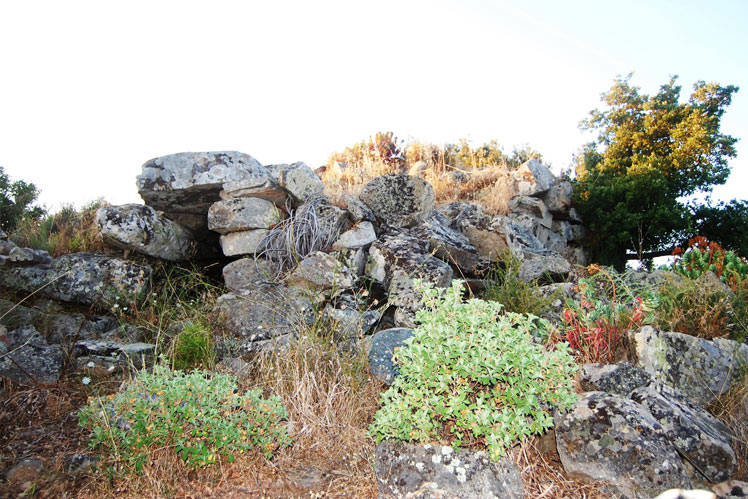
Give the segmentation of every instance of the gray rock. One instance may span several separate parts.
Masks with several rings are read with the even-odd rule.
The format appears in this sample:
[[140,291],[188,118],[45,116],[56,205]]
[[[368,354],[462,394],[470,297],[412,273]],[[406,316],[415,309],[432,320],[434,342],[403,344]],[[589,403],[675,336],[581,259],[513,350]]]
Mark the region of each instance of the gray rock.
[[558,234],[560,236],[564,238],[568,242],[576,241],[575,240],[574,232],[572,230],[571,225],[567,220],[554,219],[551,226],[551,230]]
[[304,162],[297,162],[290,165],[272,165],[267,168],[280,186],[293,196],[294,200],[298,203],[303,203],[314,197],[324,193],[324,185],[318,176]]
[[231,256],[255,254],[261,251],[263,241],[268,235],[270,231],[266,229],[253,229],[248,231],[233,232],[221,235],[219,240],[223,252],[225,256]]
[[349,249],[342,249],[336,252],[330,253],[332,254],[337,253],[338,257],[347,267],[353,271],[356,276],[363,276],[365,272],[365,269],[369,253],[368,252],[368,248],[353,248]]
[[219,201],[210,206],[208,213],[208,226],[210,230],[223,234],[254,229],[268,229],[282,220],[286,216],[272,203],[264,199],[252,197],[243,197]]
[[166,218],[159,216],[154,209],[148,206],[133,204],[103,207],[96,211],[96,221],[106,243],[117,248],[134,251],[151,256],[171,261],[182,261],[187,260],[195,254],[196,242],[189,231],[176,223]]
[[67,460],[65,466],[65,471],[70,474],[75,475],[81,473],[88,473],[94,471],[96,468],[97,462],[97,458],[88,454],[76,453]]
[[556,182],[556,178],[550,170],[537,160],[533,159],[521,165],[518,169],[513,172],[513,176],[517,183],[518,194],[522,196],[543,196]]
[[251,197],[263,199],[269,201],[279,207],[285,206],[288,199],[288,193],[283,189],[273,180],[273,176],[268,172],[267,174],[248,177],[237,181],[224,183],[221,191],[219,195],[221,199],[226,200],[237,198]]
[[0,230],[0,241],[6,241],[8,238],[7,234],[1,229]]
[[568,248],[566,239],[560,235],[553,231],[545,229],[546,235],[546,240],[544,244],[546,248],[561,255],[563,255],[567,252]]
[[636,389],[631,393],[630,398],[645,407],[662,426],[665,434],[671,443],[679,452],[687,457],[689,462],[711,481],[716,482],[728,479],[736,468],[736,457],[731,447],[731,432],[726,426],[702,408],[663,396],[653,383]]
[[748,363],[748,345],[724,339],[708,340],[674,332],[660,332],[648,325],[629,333],[637,363],[657,380],[677,389],[689,397],[691,401],[699,405],[706,406],[718,396],[727,392],[740,378],[740,366]]
[[345,199],[347,210],[350,214],[352,221],[356,223],[361,221],[376,222],[376,218],[372,210],[357,198],[352,196],[347,196]]
[[660,425],[646,408],[626,398],[601,392],[589,392],[581,395],[575,408],[565,415],[557,415],[555,429],[558,453],[565,471],[569,474],[591,482],[596,481],[608,481],[619,493],[628,498],[651,497],[666,489],[680,487],[693,487],[675,448],[667,440]]
[[396,348],[402,347],[407,339],[411,337],[413,329],[407,328],[392,328],[375,332],[368,341],[368,358],[371,374],[388,385],[393,383],[395,378],[399,375],[399,370],[392,358]]
[[151,267],[128,261],[91,253],[76,253],[59,257],[50,264],[30,267],[0,269],[0,285],[18,291],[29,293],[35,292],[39,295],[63,301],[88,305],[124,302],[130,302],[145,294],[149,289],[151,276]]
[[315,319],[315,311],[308,295],[300,290],[277,284],[263,282],[240,294],[225,294],[217,300],[216,309],[224,320],[229,331],[235,336],[236,345],[229,345],[227,355],[244,354],[253,350],[257,346],[252,343],[284,336],[293,336],[302,329],[313,324]]
[[568,217],[568,213],[571,208],[573,200],[573,188],[571,183],[567,181],[563,181],[553,184],[548,191],[542,196],[543,201],[549,210],[553,213],[554,217],[562,218],[563,219]]
[[587,235],[587,231],[584,225],[578,224],[570,224],[570,227],[572,235],[572,240],[578,242],[583,242]]
[[528,252],[524,252],[524,257],[519,274],[519,278],[524,281],[529,282],[538,279],[542,279],[551,281],[562,281],[566,279],[571,270],[571,264],[565,259],[559,255],[554,253],[545,255]]
[[488,265],[488,261],[480,257],[478,251],[463,234],[450,228],[448,219],[437,212],[411,229],[409,233],[428,241],[430,251],[445,262],[453,264],[463,272],[470,273],[485,269]]
[[26,484],[30,487],[32,483],[41,477],[46,470],[46,466],[41,459],[25,459],[11,467],[5,474],[5,480],[16,487],[27,488],[23,486]]
[[[147,205],[164,212],[170,218],[185,226],[194,232],[207,228],[207,212],[209,207],[220,199],[220,193],[224,184],[235,183],[252,178],[269,177],[269,172],[255,159],[249,155],[233,151],[219,152],[184,152],[156,158],[146,162],[137,178],[137,186],[139,193]],[[185,213],[196,216],[177,218]]]
[[377,446],[375,467],[380,497],[436,498],[450,499],[495,498],[519,499],[525,496],[519,469],[511,459],[506,457],[497,462],[491,462],[486,452],[463,449],[456,451],[452,447],[437,445],[417,445],[393,441],[384,441]]
[[291,286],[312,291],[320,292],[326,295],[331,293],[335,294],[354,286],[357,280],[355,273],[330,255],[322,252],[317,252],[304,258],[290,274],[286,279],[286,283]]
[[583,222],[581,216],[575,208],[571,208],[569,211],[569,221],[573,224],[582,224]]
[[496,217],[492,218],[484,217],[485,218],[465,219],[459,221],[462,233],[467,237],[469,241],[476,249],[481,257],[488,259],[490,261],[497,261],[504,252],[511,249],[511,240],[503,217]]
[[156,346],[153,344],[140,342],[134,343],[122,343],[110,340],[82,340],[76,342],[72,350],[72,356],[75,360],[77,369],[93,376],[100,377],[127,372],[131,369],[139,370],[153,365]]
[[719,499],[734,499],[748,497],[748,483],[746,482],[735,480],[730,480],[713,486],[712,489]]
[[100,338],[113,329],[117,328],[117,321],[112,317],[87,316],[80,314],[61,314],[52,317],[47,330],[47,340],[53,343],[67,343],[75,339],[95,339]]
[[7,352],[0,360],[0,376],[4,376],[20,384],[49,383],[56,383],[60,377],[63,365],[63,351],[59,345],[49,345],[39,332],[31,326],[9,332],[5,337]]
[[353,343],[364,336],[369,333],[379,320],[381,315],[380,311],[374,310],[367,310],[363,311],[359,310],[358,305],[351,295],[343,295],[333,303],[327,304],[323,310],[323,316],[332,323],[335,338],[342,343]]
[[553,217],[541,199],[527,196],[518,196],[511,199],[509,205],[512,212],[530,215],[536,219],[538,224],[547,228],[551,228]]
[[218,362],[215,367],[217,371],[232,375],[241,380],[247,378],[251,373],[252,365],[239,358],[233,357],[225,358]]
[[652,377],[642,369],[627,362],[621,362],[614,364],[585,364],[580,371],[580,381],[582,389],[586,391],[601,391],[626,397],[633,391],[648,384],[653,381]]
[[9,266],[28,265],[50,263],[52,259],[47,251],[28,248],[22,248],[16,245],[13,241],[7,240],[0,240],[0,266]]
[[457,201],[437,208],[437,211],[450,220],[450,223],[453,228],[460,229],[462,221],[467,221],[475,223],[491,219],[484,214],[481,206],[465,201]]
[[353,227],[340,235],[340,236],[332,246],[332,249],[357,248],[361,248],[366,247],[377,239],[376,233],[371,222],[363,221],[358,223]]
[[392,275],[392,270],[403,262],[409,267],[418,265],[423,256],[428,254],[429,246],[428,242],[404,231],[397,231],[384,234],[372,244],[369,250],[369,259],[366,266],[366,274],[378,283],[382,284],[385,288],[389,286]]
[[223,269],[222,272],[225,285],[229,290],[238,292],[252,288],[259,282],[273,280],[273,272],[272,265],[267,260],[259,258],[243,258],[227,264]]
[[430,184],[421,178],[395,174],[388,174],[374,179],[364,186],[359,195],[359,199],[372,210],[380,224],[394,228],[411,227],[424,220],[431,215],[434,209],[434,191]]

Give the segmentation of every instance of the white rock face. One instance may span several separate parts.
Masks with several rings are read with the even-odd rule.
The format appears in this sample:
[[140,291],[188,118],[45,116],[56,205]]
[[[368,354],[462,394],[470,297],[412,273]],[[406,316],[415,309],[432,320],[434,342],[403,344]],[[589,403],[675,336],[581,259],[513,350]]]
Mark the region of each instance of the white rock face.
[[151,207],[135,204],[104,207],[97,210],[96,221],[105,240],[108,244],[122,249],[131,250],[151,256],[171,261],[183,261],[189,259],[194,253],[196,243],[191,233],[180,225],[168,219],[157,214]]
[[222,235],[220,238],[220,244],[223,251],[224,255],[229,256],[254,254],[259,251],[261,242],[270,232],[266,229],[254,229],[249,231],[234,232]]
[[372,222],[365,221],[358,224],[358,225],[343,233],[332,246],[333,249],[358,248],[367,246],[376,240],[376,234]]
[[524,196],[541,196],[547,192],[556,182],[556,177],[550,170],[537,160],[533,159],[521,165],[513,174],[517,182],[518,194]]
[[208,226],[210,230],[223,234],[254,229],[266,229],[281,221],[284,217],[282,213],[274,204],[267,200],[253,197],[243,197],[219,201],[213,204],[208,211]]
[[434,192],[432,186],[422,178],[393,174],[387,174],[374,179],[364,186],[358,198],[371,209],[380,224],[395,228],[412,227],[430,216],[434,209]]

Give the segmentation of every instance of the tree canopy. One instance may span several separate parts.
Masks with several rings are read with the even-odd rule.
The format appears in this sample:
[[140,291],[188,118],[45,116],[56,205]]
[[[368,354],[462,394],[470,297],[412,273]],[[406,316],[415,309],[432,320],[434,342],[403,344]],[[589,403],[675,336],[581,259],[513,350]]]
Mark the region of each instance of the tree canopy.
[[596,131],[599,137],[593,142],[586,145],[576,162],[575,195],[576,205],[588,228],[588,245],[596,261],[622,268],[631,251],[641,259],[666,253],[686,236],[690,226],[690,212],[683,198],[701,192],[709,192],[714,185],[725,183],[730,172],[728,160],[736,155],[735,146],[737,139],[720,132],[720,120],[738,87],[700,81],[694,84],[693,92],[686,102],[680,102],[681,87],[674,76],[651,97],[630,83],[631,75],[617,79],[611,89],[601,97],[607,108],[593,110],[588,118],[580,124],[580,129]]
[[39,207],[31,207],[38,197],[39,191],[33,183],[28,183],[22,180],[11,181],[9,177],[5,172],[3,167],[0,165],[0,227],[3,231],[12,232],[21,218],[27,213],[33,216],[41,216],[45,210]]

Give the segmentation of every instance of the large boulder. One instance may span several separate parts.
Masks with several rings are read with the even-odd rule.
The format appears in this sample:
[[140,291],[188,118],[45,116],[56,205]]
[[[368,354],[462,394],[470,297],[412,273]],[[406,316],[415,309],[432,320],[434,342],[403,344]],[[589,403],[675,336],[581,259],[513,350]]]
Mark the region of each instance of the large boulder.
[[661,332],[648,325],[630,333],[633,354],[638,364],[656,379],[677,389],[689,397],[693,403],[706,406],[717,397],[725,393],[740,380],[740,367],[748,364],[748,345],[720,338],[709,340],[675,332]]
[[398,174],[388,174],[375,178],[364,186],[359,195],[360,200],[368,206],[374,213],[378,222],[382,225],[396,228],[411,227],[424,220],[431,215],[434,209],[434,192],[432,186],[426,181],[418,177]]
[[264,199],[279,207],[284,207],[288,199],[288,193],[277,184],[272,174],[268,171],[266,175],[251,176],[237,181],[233,181],[224,183],[219,195],[222,200],[249,197]]
[[674,397],[666,397],[658,388],[655,382],[632,391],[630,398],[645,407],[662,426],[666,436],[678,452],[686,456],[689,462],[698,469],[700,473],[712,482],[719,482],[730,478],[736,467],[736,456],[731,447],[731,432],[725,425],[701,407],[691,405]]
[[243,197],[219,201],[210,206],[208,213],[208,226],[210,230],[223,234],[254,229],[268,229],[283,219],[285,215],[272,203],[264,199],[251,197]]
[[466,236],[450,227],[450,221],[442,214],[436,212],[428,218],[414,227],[409,231],[414,235],[428,241],[430,249],[436,256],[446,262],[454,265],[464,273],[473,273],[487,267],[488,262],[479,255],[478,251],[470,242]]
[[135,204],[103,207],[96,211],[96,220],[105,242],[117,248],[134,251],[161,259],[172,261],[182,261],[187,260],[195,254],[196,242],[191,232],[174,222],[160,215],[152,208],[148,206]]
[[92,253],[76,253],[59,257],[50,264],[30,267],[0,268],[0,285],[20,292],[33,293],[62,301],[89,305],[98,304],[102,305],[120,302],[130,302],[145,294],[149,289],[151,277],[151,267],[120,259]]
[[518,169],[512,172],[517,184],[518,194],[522,196],[534,196],[538,197],[544,195],[556,182],[556,177],[550,170],[537,160],[533,159],[522,164]]
[[555,217],[562,219],[566,219],[571,208],[573,200],[573,187],[571,183],[567,181],[563,181],[555,184],[542,196],[542,200]]
[[627,398],[602,392],[589,392],[580,395],[577,405],[566,415],[557,415],[555,429],[557,448],[564,469],[569,474],[591,482],[600,481],[610,482],[617,493],[629,498],[653,497],[662,491],[671,488],[692,487],[679,455],[664,435],[662,427],[647,409]]
[[653,381],[652,377],[642,369],[627,362],[621,362],[614,364],[608,364],[596,363],[584,364],[580,370],[580,383],[583,390],[588,391],[602,391],[626,397],[633,391],[648,384]]
[[0,350],[0,375],[22,384],[54,383],[59,380],[63,366],[63,351],[59,345],[50,345],[32,325],[6,333],[5,327],[0,326],[0,343],[5,351]]
[[269,178],[269,172],[254,158],[250,155],[234,151],[222,151],[220,152],[184,152],[156,158],[146,162],[137,178],[137,186],[139,193],[147,205],[164,212],[166,216],[194,231],[200,231],[207,228],[207,214],[209,207],[220,199],[220,193],[225,183],[235,183],[249,179]]
[[380,497],[436,498],[452,499],[493,498],[521,499],[525,496],[519,469],[508,456],[497,462],[490,461],[487,452],[464,449],[457,451],[449,446],[412,444],[393,441],[383,441],[376,448],[376,462],[375,467]]

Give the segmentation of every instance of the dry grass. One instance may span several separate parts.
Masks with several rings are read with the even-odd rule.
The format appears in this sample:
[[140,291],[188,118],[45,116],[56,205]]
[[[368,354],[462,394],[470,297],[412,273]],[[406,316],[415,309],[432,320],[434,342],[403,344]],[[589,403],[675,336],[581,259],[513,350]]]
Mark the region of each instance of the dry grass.
[[[742,382],[735,384],[728,392],[717,398],[707,409],[730,428],[733,434],[733,449],[736,453],[737,467],[732,479],[743,481],[748,481],[748,373],[743,372]],[[745,371],[746,367],[741,367]]]

